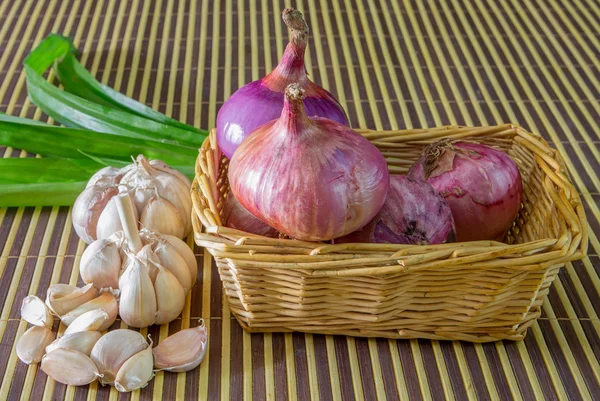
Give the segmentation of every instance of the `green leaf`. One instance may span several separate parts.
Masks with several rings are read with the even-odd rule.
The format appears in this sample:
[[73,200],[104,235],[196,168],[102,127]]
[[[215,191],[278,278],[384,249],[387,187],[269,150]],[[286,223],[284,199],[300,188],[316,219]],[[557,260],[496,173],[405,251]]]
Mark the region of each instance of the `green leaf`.
[[26,150],[44,156],[50,156],[68,158],[86,158],[79,150],[96,157],[126,161],[130,161],[132,157],[142,154],[151,159],[160,159],[170,165],[194,165],[197,154],[196,149],[153,140],[133,138],[116,135],[108,135],[93,131],[53,126],[49,125],[43,126],[4,121],[0,121],[0,144]]
[[0,207],[44,206],[69,206],[73,204],[77,197],[85,188],[87,182],[88,181],[66,182],[52,182],[19,184],[0,184]]
[[174,144],[198,148],[206,137],[206,133],[196,130],[192,131],[176,127],[115,108],[98,104],[75,95],[61,90],[44,79],[41,74],[51,66],[56,60],[60,60],[72,52],[71,42],[57,35],[50,35],[25,59],[24,68],[26,73],[28,93],[31,100],[35,104],[47,114],[65,126],[88,129],[109,134],[116,134],[127,137],[169,141]]
[[95,161],[88,159],[39,158],[2,158],[0,161],[0,183],[21,183],[66,182],[87,181],[94,173],[105,166]]

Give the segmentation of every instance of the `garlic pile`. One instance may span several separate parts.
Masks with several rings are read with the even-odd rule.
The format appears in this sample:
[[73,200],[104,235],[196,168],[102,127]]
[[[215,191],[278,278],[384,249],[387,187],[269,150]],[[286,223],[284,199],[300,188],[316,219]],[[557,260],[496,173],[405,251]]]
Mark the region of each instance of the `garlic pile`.
[[97,172],[88,182],[86,188],[78,197],[73,206],[72,217],[74,229],[81,239],[88,244],[97,239],[106,239],[116,232],[122,230],[115,199],[120,187],[126,188],[134,200],[135,222],[139,221],[141,227],[180,238],[187,236],[192,230],[190,215],[192,207],[191,199],[189,195],[191,184],[186,176],[159,160],[148,161],[143,155],[139,155],[133,164],[120,169],[112,167],[106,167]]
[[[112,291],[101,290],[100,295],[66,312],[63,322],[70,321],[63,336],[53,341],[54,336],[50,328],[54,321],[49,308],[42,300],[34,296],[28,296],[23,301],[21,311],[23,319],[34,325],[19,338],[16,347],[17,357],[27,364],[35,364],[41,362],[41,370],[53,379],[61,383],[74,386],[85,385],[99,379],[102,385],[112,385],[120,392],[128,392],[145,387],[157,371],[185,372],[196,368],[201,362],[205,355],[207,347],[207,331],[202,320],[198,327],[183,330],[165,339],[154,349],[139,332],[126,329],[113,330],[104,335],[100,333],[109,321],[109,310],[114,310],[116,300]],[[77,304],[73,300],[88,296],[89,292],[88,286],[81,288],[56,283],[48,289],[48,300],[71,296],[69,305]],[[79,294],[73,298],[72,294]]]
[[145,229],[137,232],[131,197],[125,192],[117,195],[113,198],[124,229],[105,239],[100,239],[90,244],[84,252],[80,264],[80,273],[84,282],[99,288],[111,288],[120,290],[119,314],[124,322],[133,327],[145,327],[155,324],[165,324],[175,319],[183,310],[186,295],[197,279],[197,264],[192,250],[181,240],[173,236],[161,234]]

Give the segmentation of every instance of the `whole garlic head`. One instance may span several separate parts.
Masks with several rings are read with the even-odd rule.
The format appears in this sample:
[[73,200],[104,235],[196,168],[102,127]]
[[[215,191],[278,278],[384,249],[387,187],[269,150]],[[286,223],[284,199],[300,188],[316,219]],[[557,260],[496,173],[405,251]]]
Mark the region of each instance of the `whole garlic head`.
[[187,236],[192,230],[190,218],[192,203],[189,195],[191,184],[188,178],[159,160],[147,160],[143,155],[139,155],[133,164],[120,169],[109,167],[101,169],[91,178],[86,187],[74,203],[72,215],[74,229],[82,240],[89,244],[97,239],[105,239],[122,229],[116,208],[112,200],[119,192],[119,186],[129,192],[135,206],[136,221],[140,219],[143,227],[181,238]]

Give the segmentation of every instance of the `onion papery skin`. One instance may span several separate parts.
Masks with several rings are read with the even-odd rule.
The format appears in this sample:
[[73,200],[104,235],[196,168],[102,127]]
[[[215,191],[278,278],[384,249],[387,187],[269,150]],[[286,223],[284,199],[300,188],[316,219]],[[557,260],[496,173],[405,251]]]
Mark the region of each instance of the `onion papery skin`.
[[280,118],[263,125],[251,134],[239,147],[231,160],[228,174],[231,191],[244,208],[270,226],[295,239],[311,241],[327,240],[345,235],[366,225],[382,207],[389,187],[389,173],[384,157],[374,145],[348,127],[324,118],[306,116],[302,99],[303,90],[297,85],[289,85],[300,94],[292,95],[289,89]]
[[384,204],[381,210],[369,224],[362,229],[340,238],[334,240],[334,243],[379,243],[420,245],[437,244],[455,241],[455,226],[450,207],[444,198],[430,185],[424,181],[410,178],[405,176],[393,175],[390,179],[390,187]]
[[278,234],[277,230],[269,226],[257,218],[245,209],[237,200],[230,191],[225,200],[223,216],[224,225],[227,227],[258,235],[275,238],[277,238]]
[[513,223],[520,209],[523,190],[521,176],[516,164],[509,155],[502,151],[486,145],[468,142],[453,142],[445,140],[429,146],[421,157],[409,170],[408,176],[425,180],[435,188],[446,200],[451,208],[456,226],[457,241],[497,240],[502,241]]
[[305,69],[304,58],[308,30],[301,13],[292,9],[285,9],[283,13],[283,18],[290,31],[290,41],[287,46],[278,66],[270,73],[261,79],[252,82],[238,89],[223,105],[218,112],[216,126],[218,143],[221,150],[229,160],[241,142],[253,131],[260,126],[279,117],[283,106],[285,88],[292,83],[298,83],[306,92],[306,97],[304,101],[307,115],[324,117],[342,124],[349,126],[348,118],[342,106],[331,93],[309,80]]

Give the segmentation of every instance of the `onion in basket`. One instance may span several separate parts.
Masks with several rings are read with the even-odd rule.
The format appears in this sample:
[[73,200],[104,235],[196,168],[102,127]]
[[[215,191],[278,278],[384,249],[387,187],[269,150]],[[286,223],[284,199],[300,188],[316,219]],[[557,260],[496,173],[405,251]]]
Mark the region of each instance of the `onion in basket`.
[[224,224],[228,227],[246,232],[269,237],[278,237],[278,232],[274,229],[257,218],[245,209],[237,200],[230,191],[225,199],[224,210]]
[[244,208],[270,226],[293,238],[310,241],[327,240],[345,235],[364,226],[376,215],[383,205],[389,186],[389,173],[384,157],[369,141],[346,126],[324,118],[306,116],[303,100],[306,92],[299,84],[291,84],[286,89],[286,97],[281,117],[258,128],[239,147],[231,160],[228,174],[231,191]]
[[390,179],[390,188],[384,206],[371,222],[361,229],[345,236],[334,240],[334,243],[358,243],[362,242],[373,243],[412,244],[418,245],[437,244],[455,241],[455,227],[451,210],[445,199],[426,182],[394,174]]
[[505,152],[486,145],[469,142],[444,139],[426,147],[422,156],[410,169],[408,176],[425,180],[444,196],[450,206],[455,221],[457,241],[494,240],[502,240],[513,223],[520,209],[522,196],[522,181],[517,165]]
[[223,105],[219,111],[216,124],[218,144],[225,156],[230,159],[236,149],[245,137],[261,125],[279,117],[283,104],[285,87],[290,84],[296,82],[307,91],[304,101],[307,115],[325,117],[345,125],[349,125],[346,114],[339,102],[326,90],[309,80],[304,63],[304,56],[307,43],[308,28],[300,12],[289,7],[282,12],[283,19],[289,30],[290,40],[278,66],[270,73],[261,79],[250,83],[237,90]]

